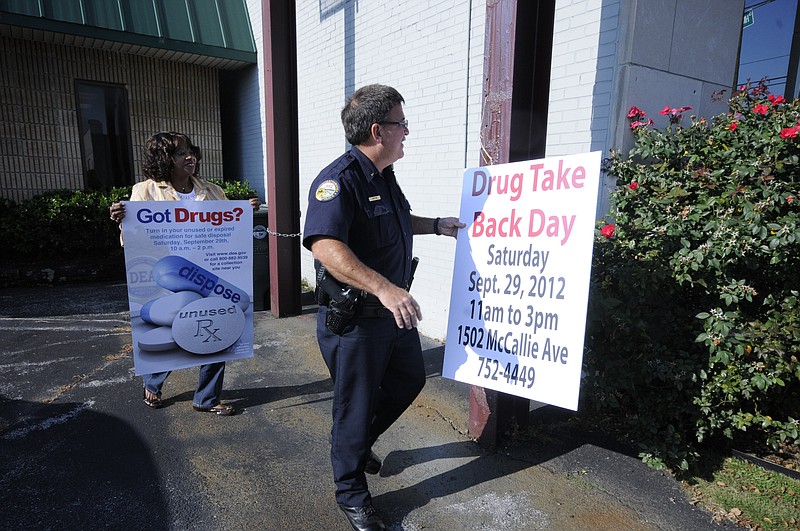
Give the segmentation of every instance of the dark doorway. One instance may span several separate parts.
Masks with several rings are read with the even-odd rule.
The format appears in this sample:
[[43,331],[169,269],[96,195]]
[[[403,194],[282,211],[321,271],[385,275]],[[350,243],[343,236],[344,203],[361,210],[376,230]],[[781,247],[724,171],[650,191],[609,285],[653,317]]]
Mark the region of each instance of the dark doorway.
[[76,81],[76,93],[78,108],[79,131],[84,175],[84,188],[89,189],[107,189],[134,184],[130,125],[127,90],[124,86],[80,81]]
[[555,6],[555,0],[517,1],[516,30],[514,50],[513,91],[509,158],[509,162],[514,162],[541,158],[545,156],[550,76]]

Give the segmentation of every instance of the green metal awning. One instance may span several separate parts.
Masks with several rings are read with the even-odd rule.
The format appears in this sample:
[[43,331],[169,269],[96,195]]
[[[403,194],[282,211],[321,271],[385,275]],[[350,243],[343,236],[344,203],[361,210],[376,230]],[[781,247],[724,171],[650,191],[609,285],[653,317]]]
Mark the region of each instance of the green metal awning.
[[245,0],[0,0],[0,35],[109,50],[187,62],[225,69],[235,69],[257,62],[255,45]]

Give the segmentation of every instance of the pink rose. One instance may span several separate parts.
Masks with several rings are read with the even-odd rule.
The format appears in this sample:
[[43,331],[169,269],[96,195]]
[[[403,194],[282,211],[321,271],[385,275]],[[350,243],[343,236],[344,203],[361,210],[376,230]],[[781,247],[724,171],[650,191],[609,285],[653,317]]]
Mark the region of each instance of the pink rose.
[[636,107],[632,106],[629,111],[627,117],[630,119],[632,119],[646,116],[646,113],[645,113]]
[[601,228],[601,235],[609,239],[614,235],[615,227],[616,226],[612,224],[608,224]]
[[768,99],[773,106],[776,106],[785,103],[785,98],[781,95],[776,96],[772,94],[768,95]]
[[769,109],[766,105],[762,104],[758,104],[753,107],[753,112],[757,114],[765,115],[767,114]]

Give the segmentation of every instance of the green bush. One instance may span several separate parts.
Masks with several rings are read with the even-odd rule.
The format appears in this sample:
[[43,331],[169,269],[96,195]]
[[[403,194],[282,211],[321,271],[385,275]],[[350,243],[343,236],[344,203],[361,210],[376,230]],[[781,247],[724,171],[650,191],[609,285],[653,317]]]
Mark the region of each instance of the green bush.
[[[4,251],[0,260],[3,265],[21,262],[63,261],[78,258],[104,257],[122,252],[119,243],[119,229],[117,223],[109,219],[109,207],[114,202],[130,199],[131,187],[119,187],[106,192],[101,191],[63,190],[49,192],[20,203],[0,198],[0,243]],[[248,182],[211,180],[222,187],[229,199],[245,199],[258,196]]]
[[119,232],[117,224],[109,219],[108,209],[112,202],[130,197],[130,188],[114,188],[111,192],[65,190],[49,192],[20,203],[5,200],[0,203],[0,233],[3,239],[2,263],[15,263],[21,261],[63,261],[75,257],[88,258],[108,255],[119,250]]
[[800,105],[770,94],[763,82],[742,87],[730,100],[730,112],[709,121],[691,115],[686,124],[683,116],[690,108],[666,108],[660,112],[670,120],[665,128],[657,130],[643,112],[634,107],[628,113],[636,143],[628,156],[613,151],[604,168],[618,180],[611,211],[613,222],[599,228],[594,251],[587,342],[584,403],[624,420],[624,426],[641,445],[641,456],[651,464],[687,469],[698,455],[699,444],[710,440],[729,444],[746,435],[776,447],[782,442],[800,444],[800,303],[800,225],[798,221],[798,173],[800,169]]
[[222,187],[228,199],[233,200],[244,200],[257,197],[257,193],[250,185],[248,181],[236,181],[232,180],[222,181],[218,179],[209,179],[209,181]]

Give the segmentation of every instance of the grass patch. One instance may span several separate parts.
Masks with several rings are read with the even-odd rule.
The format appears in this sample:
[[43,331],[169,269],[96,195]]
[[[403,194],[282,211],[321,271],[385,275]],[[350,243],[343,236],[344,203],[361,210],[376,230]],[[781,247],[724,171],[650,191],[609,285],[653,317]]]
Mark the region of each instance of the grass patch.
[[758,531],[787,530],[800,531],[800,481],[734,458],[726,458],[720,467],[707,478],[695,478],[687,484],[694,501],[714,512],[718,520],[729,519]]
[[[787,476],[729,456],[728,450],[708,444],[701,448],[701,456],[689,471],[669,469],[664,470],[682,484],[693,504],[706,510],[718,522],[731,521],[751,531],[800,531],[800,481]],[[603,446],[633,457],[637,454],[637,444],[624,429],[624,424],[614,417],[606,416],[571,414],[557,408],[544,407],[535,412],[535,421],[525,428],[513,430],[506,445],[529,450],[537,459],[547,459],[550,455],[570,451],[571,447],[558,448],[564,441],[579,440],[584,444],[598,436]],[[781,451],[784,467],[798,470],[798,446],[786,445]],[[569,475],[581,480],[582,471]],[[754,455],[765,457],[763,453],[752,451]]]

